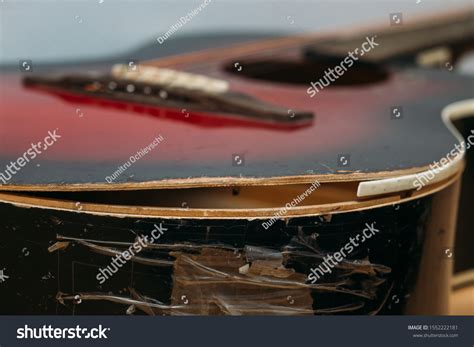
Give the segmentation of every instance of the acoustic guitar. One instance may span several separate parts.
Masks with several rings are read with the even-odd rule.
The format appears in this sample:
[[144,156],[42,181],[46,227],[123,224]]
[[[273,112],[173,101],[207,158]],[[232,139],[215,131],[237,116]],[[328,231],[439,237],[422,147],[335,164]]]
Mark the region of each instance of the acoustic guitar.
[[471,47],[474,30],[472,10],[463,12],[399,23],[396,19],[372,27],[314,35],[306,35],[253,41],[141,62],[125,62],[98,73],[65,67],[43,73],[25,69],[20,73],[3,73],[0,83],[0,211],[3,221],[0,230],[0,314],[113,314],[194,315],[447,314],[456,214],[465,154],[474,143],[474,130],[465,140],[452,124],[474,114],[473,77],[455,72],[456,63]]

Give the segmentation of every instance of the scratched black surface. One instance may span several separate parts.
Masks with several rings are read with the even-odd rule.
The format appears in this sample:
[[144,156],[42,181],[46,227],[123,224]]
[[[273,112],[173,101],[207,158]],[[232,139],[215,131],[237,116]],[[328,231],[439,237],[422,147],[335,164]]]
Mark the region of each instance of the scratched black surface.
[[[361,232],[365,224],[375,222],[380,233],[364,243],[349,256],[351,260],[363,259],[390,267],[392,272],[382,276],[386,281],[376,289],[376,297],[371,300],[345,294],[313,291],[314,310],[362,301],[365,305],[360,309],[345,314],[367,314],[387,301],[379,312],[385,314],[401,314],[417,277],[425,226],[431,215],[431,197],[416,201],[367,211],[333,215],[331,221],[318,217],[295,218],[288,221],[278,221],[266,231],[262,226],[262,221],[193,220],[117,218],[69,212],[19,208],[6,204],[0,204],[2,223],[0,230],[0,267],[9,278],[0,284],[0,314],[125,314],[127,305],[102,301],[84,301],[76,304],[68,300],[62,305],[56,298],[59,293],[74,295],[86,292],[121,295],[130,297],[129,287],[140,293],[169,304],[173,277],[173,269],[138,264],[130,261],[100,287],[96,277],[98,269],[110,264],[112,257],[95,253],[83,245],[72,242],[66,249],[50,253],[47,248],[57,241],[57,235],[75,238],[102,241],[134,242],[137,234],[149,235],[155,224],[162,222],[167,229],[158,243],[169,244],[188,242],[195,245],[225,245],[237,248],[240,252],[244,246],[258,246],[279,251],[292,243],[296,236],[311,238],[317,233],[317,246],[323,253],[331,253],[341,248],[352,237]],[[320,262],[314,258],[296,256],[287,259],[285,266],[305,275]],[[174,259],[165,252],[143,251],[140,256],[155,259]],[[351,288],[367,289],[364,275],[350,276],[355,281]],[[336,272],[323,278],[321,283],[339,280]]]

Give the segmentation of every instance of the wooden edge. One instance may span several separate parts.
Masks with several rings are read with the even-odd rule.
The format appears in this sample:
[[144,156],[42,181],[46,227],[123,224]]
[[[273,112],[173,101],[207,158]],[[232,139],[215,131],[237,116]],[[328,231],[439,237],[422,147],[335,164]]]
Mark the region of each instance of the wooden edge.
[[338,171],[334,174],[286,176],[257,178],[255,177],[207,177],[176,179],[167,179],[154,181],[138,182],[115,183],[111,184],[107,183],[71,184],[66,185],[62,184],[20,185],[4,185],[0,184],[0,191],[21,191],[25,192],[42,191],[113,191],[136,190],[165,189],[208,188],[241,186],[274,186],[312,183],[316,181],[323,183],[354,182],[387,178],[399,175],[408,175],[414,173],[423,172],[430,167],[426,167],[369,173]]
[[453,290],[457,290],[468,287],[474,286],[474,269],[470,269],[454,275],[452,278],[451,282],[452,288]]
[[416,184],[422,176],[427,177],[432,174],[435,177],[429,180],[429,184],[434,184],[443,180],[459,171],[463,169],[463,161],[466,150],[465,142],[462,136],[453,125],[453,121],[459,119],[466,118],[474,115],[474,99],[467,99],[469,100],[460,101],[449,105],[444,108],[441,115],[444,124],[457,140],[462,149],[456,157],[436,173],[430,168],[424,171],[413,174],[379,180],[362,182],[358,186],[357,197],[366,197],[403,191],[412,190],[417,188]]
[[474,268],[466,271],[456,274],[452,278],[451,283],[451,287],[452,291],[449,299],[450,303],[450,315],[463,316],[474,316]]
[[237,209],[209,209],[187,208],[168,208],[141,206],[111,205],[107,204],[82,203],[69,200],[33,197],[8,193],[0,193],[0,202],[10,204],[24,208],[38,208],[106,216],[145,218],[155,218],[174,219],[178,218],[201,219],[235,219],[252,220],[259,219],[264,220],[272,218],[285,219],[299,217],[314,216],[366,210],[386,206],[394,205],[414,200],[440,191],[454,183],[462,176],[460,171],[453,176],[446,180],[422,189],[409,196],[400,197],[400,195],[384,196],[372,199],[345,201],[318,205],[304,206],[291,208],[284,216],[274,217],[282,208],[259,208]]

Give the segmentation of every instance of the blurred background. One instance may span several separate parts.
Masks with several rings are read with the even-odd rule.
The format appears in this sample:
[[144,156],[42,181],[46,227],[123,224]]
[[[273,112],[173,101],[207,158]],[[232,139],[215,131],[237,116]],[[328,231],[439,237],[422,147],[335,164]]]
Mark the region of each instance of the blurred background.
[[[113,57],[129,56],[133,52],[136,59],[148,59],[160,55],[171,54],[184,49],[190,50],[208,45],[200,40],[190,40],[187,48],[175,40],[185,37],[209,34],[226,37],[224,41],[234,40],[238,41],[245,40],[247,36],[284,35],[302,32],[324,32],[376,22],[387,23],[390,13],[402,13],[405,20],[425,14],[447,11],[473,4],[472,0],[275,0],[212,0],[210,4],[162,45],[157,42],[157,37],[161,36],[184,15],[199,6],[204,0],[0,0],[0,65],[18,65],[19,59],[29,59],[37,63],[69,63],[87,60],[100,60]],[[214,40],[214,45],[219,45],[220,40]],[[237,32],[241,38],[234,37]]]

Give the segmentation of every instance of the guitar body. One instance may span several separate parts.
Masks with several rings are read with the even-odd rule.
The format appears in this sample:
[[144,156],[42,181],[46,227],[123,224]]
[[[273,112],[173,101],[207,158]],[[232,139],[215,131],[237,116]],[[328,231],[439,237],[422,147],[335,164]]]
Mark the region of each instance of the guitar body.
[[[383,46],[383,38],[393,34],[390,30],[375,28],[381,39],[379,54],[376,46],[329,86],[316,92],[313,85],[328,68],[342,61],[339,47],[356,38],[316,37],[279,38],[165,58],[141,64],[137,69],[164,68],[211,78],[209,84],[225,81],[228,90],[217,95],[199,90],[190,96],[188,90],[156,88],[142,83],[140,71],[125,72],[126,77],[95,76],[57,80],[16,73],[5,74],[0,83],[1,113],[0,203],[3,224],[0,230],[0,264],[9,278],[0,288],[1,314],[70,314],[263,315],[360,314],[446,314],[460,179],[468,146],[450,122],[473,114],[472,78],[451,71],[400,65],[397,54]],[[116,262],[127,249],[132,251],[123,262]],[[85,73],[63,69],[60,74]],[[442,168],[432,169],[433,162],[441,162]]]
[[[452,247],[453,213],[449,204],[455,202],[457,184],[453,183],[439,193],[403,203],[353,212],[286,218],[265,229],[261,219],[221,219],[116,217],[66,211],[25,208],[2,204],[1,209],[5,219],[2,229],[2,263],[9,271],[9,286],[2,287],[2,294],[11,299],[2,305],[2,312],[6,314],[21,312],[32,314],[122,314],[133,304],[139,312],[158,314],[279,314],[287,315],[307,314],[399,314],[408,312],[443,313],[447,308],[447,301],[441,300],[444,286],[430,287],[430,296],[426,298],[424,285],[431,283],[442,283],[448,276],[452,261],[445,253],[446,248]],[[157,224],[167,229],[159,240],[160,249],[150,246],[114,273],[111,263],[112,254],[95,249],[92,244],[110,250],[125,250],[136,241],[137,235],[150,235]],[[322,258],[344,247],[352,237],[358,245],[344,263],[317,281],[313,288],[305,286],[306,276],[321,263]],[[367,228],[366,223],[381,231],[363,243],[357,235]],[[112,274],[102,285],[96,276],[108,266]],[[252,265],[247,275],[238,272],[250,260]],[[161,307],[153,307],[151,299],[144,298],[152,298],[164,303]],[[51,251],[56,243],[66,243],[59,250]],[[162,265],[157,259],[171,261],[173,265]],[[283,266],[296,272],[279,270]],[[188,299],[190,304],[184,305],[183,296]],[[135,302],[127,302],[124,298],[133,298]],[[206,272],[205,266],[214,269]],[[24,288],[18,296],[18,288]],[[258,296],[258,305],[253,299]]]

